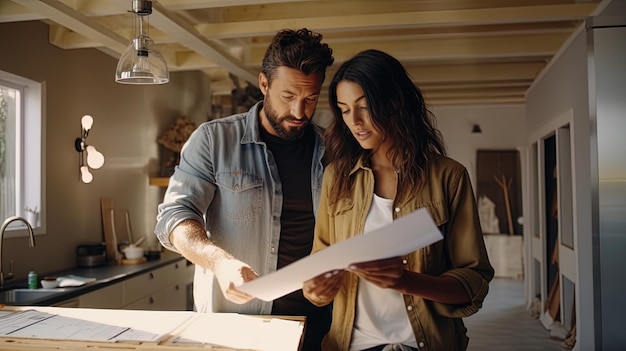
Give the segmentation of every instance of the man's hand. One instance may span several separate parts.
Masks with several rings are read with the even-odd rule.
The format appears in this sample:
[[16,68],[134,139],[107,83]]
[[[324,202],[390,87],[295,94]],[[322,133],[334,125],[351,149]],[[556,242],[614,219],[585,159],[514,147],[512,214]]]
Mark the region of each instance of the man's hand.
[[222,259],[218,264],[217,262],[214,273],[222,291],[226,299],[234,303],[243,304],[255,298],[235,288],[244,283],[258,278],[258,274],[248,265],[234,258]]
[[362,278],[382,288],[391,288],[396,287],[400,279],[406,271],[401,257],[396,257],[392,258],[358,263],[349,265],[349,270],[353,272]]
[[303,290],[307,296],[315,301],[322,302],[326,302],[332,300],[337,293],[341,285],[345,272],[344,270],[334,270],[319,275],[303,283]]

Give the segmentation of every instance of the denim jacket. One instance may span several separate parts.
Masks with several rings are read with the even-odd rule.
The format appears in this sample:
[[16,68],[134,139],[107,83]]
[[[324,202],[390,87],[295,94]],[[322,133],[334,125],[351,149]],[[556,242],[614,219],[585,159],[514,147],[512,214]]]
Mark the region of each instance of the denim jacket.
[[[247,112],[203,123],[193,133],[183,147],[179,164],[170,179],[163,203],[159,205],[155,233],[162,244],[168,249],[176,251],[169,240],[169,234],[182,220],[193,219],[203,223],[212,241],[236,258],[248,264],[261,276],[275,271],[277,264],[281,213],[283,198],[277,166],[271,153],[260,139],[259,128],[259,112],[264,102],[259,102]],[[243,305],[234,304],[225,299],[217,283],[212,284],[213,273],[197,265],[194,280],[194,299],[196,310],[203,312],[227,312],[253,314],[271,314],[272,303],[255,299]],[[323,130],[315,125],[315,147],[311,169],[311,183],[314,213],[318,209],[323,171]]]
[[[426,170],[424,187],[418,192],[399,194],[394,201],[394,220],[422,208],[426,208],[443,235],[444,239],[403,257],[406,269],[436,276],[449,276],[458,280],[465,288],[471,299],[470,303],[463,305],[452,305],[434,302],[410,295],[403,295],[407,314],[420,351],[439,351],[466,350],[468,340],[462,318],[472,315],[480,309],[488,291],[488,285],[494,275],[494,271],[488,259],[472,187],[466,169],[456,161],[437,155]],[[360,159],[349,175],[355,179],[350,196],[332,204],[328,202],[330,187],[336,176],[332,164],[325,169],[319,212],[316,223],[313,253],[331,245],[361,234],[372,202],[374,190],[374,176],[371,168]],[[355,274],[348,272],[338,293],[334,298],[332,326],[323,343],[323,350],[349,350],[356,313],[358,278]],[[316,306],[326,305],[330,300],[317,300],[304,294]]]

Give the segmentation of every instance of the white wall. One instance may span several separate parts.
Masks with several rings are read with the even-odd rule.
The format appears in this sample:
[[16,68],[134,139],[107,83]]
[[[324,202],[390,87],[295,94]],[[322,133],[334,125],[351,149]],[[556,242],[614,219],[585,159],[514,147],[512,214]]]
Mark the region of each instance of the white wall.
[[[521,105],[491,105],[489,106],[460,106],[436,107],[431,109],[436,118],[438,128],[442,132],[449,156],[463,164],[467,168],[473,183],[474,190],[476,190],[475,178],[476,174],[476,150],[496,150],[513,149],[525,145],[525,107]],[[482,134],[471,134],[473,124],[479,124],[482,130]]]
[[[541,132],[559,127],[559,116],[571,114],[572,154],[576,156],[572,166],[574,189],[591,189],[590,172],[589,113],[587,63],[587,52],[585,32],[581,28],[571,41],[568,47],[557,57],[549,68],[527,93],[527,117],[529,133],[529,144],[544,136]],[[575,230],[576,274],[576,311],[578,345],[584,349],[593,349],[594,320],[593,295],[593,271],[591,233],[591,192],[587,191],[574,191],[573,198],[574,226]],[[541,242],[542,248],[547,244]]]

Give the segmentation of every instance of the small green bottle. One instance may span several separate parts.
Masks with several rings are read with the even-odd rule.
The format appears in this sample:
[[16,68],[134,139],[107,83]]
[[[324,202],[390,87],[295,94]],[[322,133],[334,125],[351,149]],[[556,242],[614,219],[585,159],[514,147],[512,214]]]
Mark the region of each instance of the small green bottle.
[[28,274],[28,288],[31,289],[37,289],[38,287],[38,278],[36,272],[32,271],[31,270]]

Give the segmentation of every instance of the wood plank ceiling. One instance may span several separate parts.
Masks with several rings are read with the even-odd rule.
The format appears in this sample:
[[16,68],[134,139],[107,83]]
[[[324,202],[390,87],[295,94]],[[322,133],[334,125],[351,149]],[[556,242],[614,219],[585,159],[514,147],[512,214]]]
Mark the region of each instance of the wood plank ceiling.
[[[234,85],[229,73],[253,85],[258,85],[258,73],[263,54],[270,39],[278,29],[306,27],[322,33],[326,41],[333,49],[336,62],[329,72],[329,78],[341,62],[362,50],[374,48],[386,51],[401,60],[431,105],[447,105],[523,103],[526,91],[541,71],[585,18],[593,14],[601,0],[295,0],[161,0],[153,2],[149,33],[165,57],[171,71],[199,70],[211,77],[213,96],[229,96]],[[118,59],[134,35],[130,0],[0,0],[0,22],[40,20],[49,24],[49,42],[66,50],[96,48]]]

